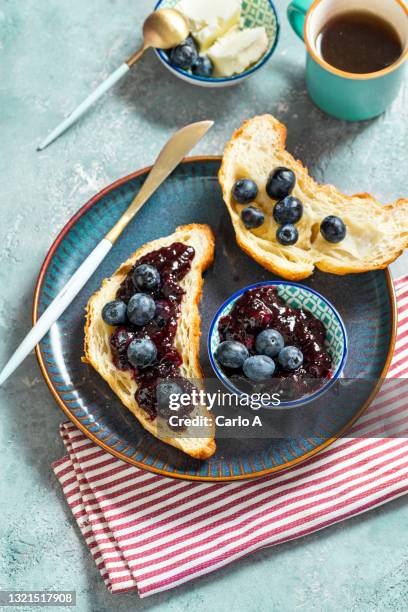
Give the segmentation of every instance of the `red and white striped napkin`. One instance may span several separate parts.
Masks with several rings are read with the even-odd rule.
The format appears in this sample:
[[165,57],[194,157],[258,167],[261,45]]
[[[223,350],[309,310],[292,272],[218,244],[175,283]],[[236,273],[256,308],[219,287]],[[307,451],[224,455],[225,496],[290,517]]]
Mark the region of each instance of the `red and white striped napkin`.
[[389,373],[390,380],[354,428],[352,437],[339,439],[326,450],[300,466],[281,474],[243,482],[221,483],[202,483],[173,480],[137,469],[113,457],[92,443],[70,423],[61,425],[61,432],[68,454],[52,466],[62,486],[64,494],[104,580],[110,591],[116,593],[136,589],[142,598],[176,586],[217,569],[256,550],[308,534],[371,509],[408,492],[408,404],[407,383],[401,380],[408,375],[408,275],[396,282],[398,300],[399,328],[395,354]]

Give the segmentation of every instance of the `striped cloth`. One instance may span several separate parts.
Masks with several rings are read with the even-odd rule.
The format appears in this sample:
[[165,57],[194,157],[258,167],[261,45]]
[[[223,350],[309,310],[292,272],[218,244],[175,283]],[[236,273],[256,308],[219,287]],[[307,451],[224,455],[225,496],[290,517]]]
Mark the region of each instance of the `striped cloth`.
[[370,407],[354,427],[353,437],[339,439],[327,449],[300,466],[281,474],[243,482],[223,483],[202,483],[173,480],[143,471],[118,460],[95,445],[70,423],[61,425],[61,433],[68,455],[52,466],[62,486],[64,494],[106,585],[113,594],[137,588],[140,598],[174,587],[224,566],[254,551],[308,534],[371,509],[408,492],[408,435],[407,394],[403,391],[408,372],[408,275],[396,282],[398,299],[399,327],[395,354],[389,373],[390,379]]

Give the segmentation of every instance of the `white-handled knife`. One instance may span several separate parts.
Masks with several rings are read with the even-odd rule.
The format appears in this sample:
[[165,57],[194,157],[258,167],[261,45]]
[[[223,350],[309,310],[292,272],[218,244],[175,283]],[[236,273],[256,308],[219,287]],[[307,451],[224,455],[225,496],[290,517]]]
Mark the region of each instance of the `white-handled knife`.
[[142,187],[126,211],[113,227],[85,260],[57,296],[47,308],[12,356],[0,374],[0,384],[1,386],[45,335],[53,324],[62,314],[80,291],[109,252],[124,229],[150,197],[213,125],[213,121],[203,121],[186,126],[172,136],[162,150]]
[[38,145],[37,150],[43,150],[71,126],[106,92],[115,84],[127,74],[149,48],[170,49],[178,45],[187,38],[190,30],[189,20],[177,10],[169,8],[164,8],[155,11],[148,16],[143,25],[143,45],[135,52],[117,69],[108,77],[64,120]]

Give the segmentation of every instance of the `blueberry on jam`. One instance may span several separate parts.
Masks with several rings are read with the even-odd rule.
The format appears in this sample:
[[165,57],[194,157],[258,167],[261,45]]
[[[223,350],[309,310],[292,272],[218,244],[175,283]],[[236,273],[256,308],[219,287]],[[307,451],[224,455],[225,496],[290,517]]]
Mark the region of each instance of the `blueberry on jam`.
[[[180,283],[189,271],[195,254],[194,248],[178,242],[149,253],[138,260],[117,291],[116,299],[121,300],[129,307],[129,303],[134,306],[135,296],[143,296],[143,301],[150,305],[145,312],[131,309],[133,322],[129,320],[112,334],[110,341],[113,361],[116,367],[123,370],[131,370],[138,387],[135,397],[139,405],[147,414],[152,421],[156,418],[158,411],[156,388],[159,380],[174,379],[186,389],[191,384],[180,376],[181,356],[174,346],[174,341],[177,330],[181,304],[184,294]],[[145,266],[153,268],[157,271],[160,279],[158,287],[154,282],[149,291],[145,285],[144,293],[135,293],[134,277],[137,269],[147,270]],[[139,316],[146,314],[145,323],[141,324]],[[154,351],[152,344],[156,350],[156,355],[153,360]],[[151,303],[155,308],[151,318],[152,312]],[[186,413],[191,408],[187,406]]]
[[269,357],[265,355],[254,355],[245,360],[243,367],[243,371],[246,377],[251,380],[255,382],[259,382],[267,380],[269,378],[271,378],[275,370],[275,364],[273,360]]
[[157,349],[154,343],[148,338],[139,338],[132,341],[127,348],[127,355],[129,363],[135,368],[145,368],[151,365],[157,359]]
[[284,340],[282,335],[279,331],[272,329],[265,329],[256,337],[255,347],[258,354],[265,355],[271,358],[276,357],[284,347]]
[[145,325],[155,317],[155,308],[156,308],[154,299],[149,295],[142,293],[137,293],[131,297],[128,303],[127,310],[127,315],[130,322],[137,326],[141,326]]
[[291,346],[285,346],[280,352],[278,357],[278,361],[281,366],[284,370],[293,371],[297,370],[301,366],[303,362],[303,355],[301,351],[297,347]]
[[270,198],[277,200],[285,198],[292,193],[296,183],[296,177],[292,170],[285,167],[279,167],[271,172],[266,185],[266,191]]
[[132,279],[136,289],[142,292],[145,291],[153,291],[159,287],[160,283],[160,275],[157,269],[147,264],[143,264],[136,267],[133,272]]
[[105,304],[102,310],[102,318],[104,322],[108,325],[115,326],[121,325],[126,323],[127,315],[127,309],[126,305],[123,301],[119,300],[115,300]]
[[168,418],[172,413],[170,405],[171,396],[180,396],[184,391],[182,386],[178,384],[174,381],[163,381],[158,384],[156,388],[156,395],[158,411],[161,416]]
[[228,340],[221,343],[217,348],[215,354],[216,359],[224,366],[228,368],[234,369],[242,367],[245,361],[249,356],[249,352],[245,345],[239,342]]

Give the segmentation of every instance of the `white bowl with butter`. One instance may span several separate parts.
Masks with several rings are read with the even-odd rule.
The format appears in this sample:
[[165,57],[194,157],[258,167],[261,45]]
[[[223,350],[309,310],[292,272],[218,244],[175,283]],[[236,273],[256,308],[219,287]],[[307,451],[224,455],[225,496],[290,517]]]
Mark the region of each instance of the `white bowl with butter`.
[[256,72],[270,59],[277,45],[279,33],[279,23],[277,13],[272,0],[249,0],[243,4],[241,0],[160,0],[154,9],[167,7],[176,8],[189,18],[191,26],[191,33],[199,49],[200,55],[207,55],[213,64],[214,74],[210,77],[195,75],[172,64],[167,53],[162,50],[156,50],[157,55],[162,63],[175,75],[185,81],[203,87],[224,87],[238,84]]

